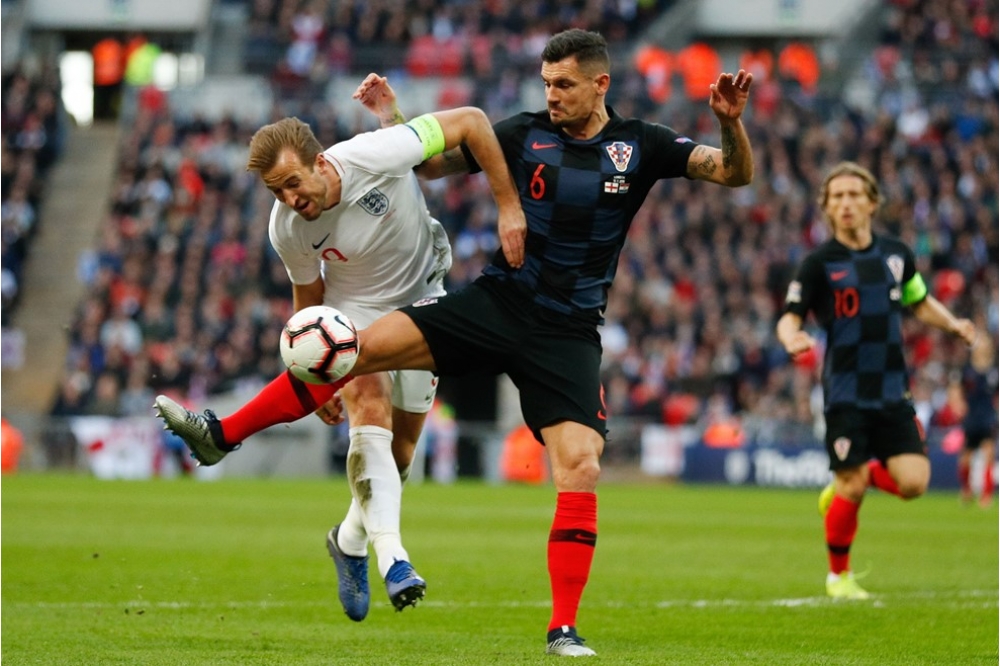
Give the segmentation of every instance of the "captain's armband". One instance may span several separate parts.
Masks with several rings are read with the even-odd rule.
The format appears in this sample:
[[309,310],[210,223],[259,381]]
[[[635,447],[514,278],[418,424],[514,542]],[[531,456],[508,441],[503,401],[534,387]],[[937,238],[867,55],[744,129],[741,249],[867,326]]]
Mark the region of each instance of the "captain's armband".
[[431,114],[424,114],[404,123],[415,132],[423,147],[423,161],[445,151],[445,142],[444,133],[439,121]]
[[927,287],[920,273],[915,273],[913,277],[903,285],[901,301],[903,305],[908,306],[918,303],[926,298],[928,292]]

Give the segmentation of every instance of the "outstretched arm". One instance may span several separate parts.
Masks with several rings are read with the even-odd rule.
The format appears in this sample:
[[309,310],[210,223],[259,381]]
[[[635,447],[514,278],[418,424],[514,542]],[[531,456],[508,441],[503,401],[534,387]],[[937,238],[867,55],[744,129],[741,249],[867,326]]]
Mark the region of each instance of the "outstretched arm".
[[745,185],[752,181],[754,171],[751,145],[741,119],[748,100],[753,75],[741,69],[736,75],[721,73],[716,83],[710,86],[711,93],[709,103],[720,124],[721,136],[721,148],[698,146],[690,155],[687,167],[688,177],[733,187]]
[[921,321],[963,339],[968,346],[972,347],[975,343],[978,336],[977,330],[973,322],[968,319],[956,318],[947,307],[935,298],[928,294],[923,300],[913,306],[913,313]]
[[[361,102],[363,106],[375,115],[383,128],[405,123],[406,119],[398,107],[396,94],[389,84],[387,78],[371,72],[357,88],[352,98]],[[447,176],[469,172],[469,167],[461,150],[456,147],[430,158],[414,169],[421,179],[432,180]]]
[[[431,113],[439,123],[444,134],[444,151],[427,159],[415,169],[420,178],[433,179],[469,171],[469,166],[459,146],[465,143],[486,175],[498,207],[498,235],[507,262],[514,267],[520,267],[524,260],[524,248],[527,226],[515,185],[492,127],[484,112],[473,106]],[[396,97],[386,78],[372,73],[360,84],[353,96],[379,118],[382,127],[388,127],[405,122],[405,118],[398,108]]]

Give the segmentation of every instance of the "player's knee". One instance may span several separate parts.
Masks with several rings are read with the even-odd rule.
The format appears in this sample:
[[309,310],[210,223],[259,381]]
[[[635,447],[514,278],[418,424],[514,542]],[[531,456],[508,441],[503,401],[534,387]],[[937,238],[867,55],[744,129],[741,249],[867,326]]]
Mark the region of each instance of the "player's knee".
[[558,489],[570,491],[591,492],[596,488],[600,474],[600,468],[599,461],[595,458],[586,457],[575,459],[569,464],[553,470],[553,479]]
[[854,503],[858,503],[862,501],[868,486],[868,479],[859,471],[856,473],[838,473],[835,486],[836,494]]
[[928,485],[928,481],[923,479],[903,479],[896,483],[899,489],[899,494],[902,499],[907,500],[918,498],[926,492]]

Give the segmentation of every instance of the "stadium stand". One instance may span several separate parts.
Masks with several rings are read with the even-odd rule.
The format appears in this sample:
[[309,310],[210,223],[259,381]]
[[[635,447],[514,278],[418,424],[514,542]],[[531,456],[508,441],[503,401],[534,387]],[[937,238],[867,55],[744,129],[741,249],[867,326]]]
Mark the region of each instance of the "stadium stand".
[[23,284],[23,267],[31,246],[40,226],[39,209],[46,192],[45,183],[51,169],[63,151],[65,139],[65,121],[58,98],[59,91],[58,78],[50,71],[28,73],[21,66],[3,74],[2,86],[2,172],[0,176],[0,193],[2,212],[2,324],[7,327],[18,303]]

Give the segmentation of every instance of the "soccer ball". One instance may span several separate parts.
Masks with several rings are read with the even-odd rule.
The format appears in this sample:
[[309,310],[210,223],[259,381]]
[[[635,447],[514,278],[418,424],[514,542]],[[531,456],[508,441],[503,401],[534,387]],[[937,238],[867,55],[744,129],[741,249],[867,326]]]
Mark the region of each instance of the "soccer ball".
[[315,384],[333,383],[348,374],[355,364],[359,350],[357,333],[354,325],[347,316],[335,308],[324,306],[311,306],[298,311],[287,322],[282,332],[279,347],[282,360],[293,375],[304,382]]

